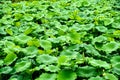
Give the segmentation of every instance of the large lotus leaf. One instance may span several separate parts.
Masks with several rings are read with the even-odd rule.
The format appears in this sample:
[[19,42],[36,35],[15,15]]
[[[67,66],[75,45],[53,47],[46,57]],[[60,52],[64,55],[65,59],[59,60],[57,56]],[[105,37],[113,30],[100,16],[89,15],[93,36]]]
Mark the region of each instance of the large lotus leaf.
[[119,75],[120,75],[120,62],[118,63],[116,63],[113,67],[113,72]]
[[104,21],[104,25],[106,26],[112,23],[113,23],[114,19],[112,18],[105,18]]
[[37,56],[36,60],[39,64],[44,63],[42,64],[46,64],[49,65],[47,64],[57,63],[57,58],[53,56],[51,56],[47,54],[44,54]]
[[6,29],[6,31],[9,35],[13,35],[13,31],[10,29]]
[[67,56],[63,55],[61,55],[60,57],[59,55],[58,61],[58,65],[61,65],[65,63],[69,60]]
[[44,50],[48,50],[52,48],[52,45],[50,41],[46,40],[40,40],[40,45]]
[[94,24],[90,23],[92,24],[86,24],[83,28],[83,30],[87,30],[85,31],[91,30],[94,26]]
[[4,64],[9,65],[12,63],[17,59],[17,55],[13,53],[9,53],[5,58],[4,60]]
[[70,50],[63,50],[60,54],[60,55],[73,56],[77,56],[78,52]]
[[11,67],[7,66],[0,68],[0,75],[1,73],[6,74],[10,73],[13,69]]
[[5,29],[4,27],[0,27],[0,34],[6,34]]
[[87,80],[105,80],[101,77],[97,76],[98,77],[92,77]]
[[103,44],[102,50],[106,52],[106,53],[110,53],[117,50],[118,49],[120,44],[116,42],[112,42],[108,43],[107,42],[104,46]]
[[107,30],[107,28],[103,26],[96,26],[96,29],[101,32],[106,32]]
[[111,58],[111,62],[113,66],[114,65],[120,62],[120,56],[114,56]]
[[69,36],[72,43],[80,43],[80,37],[81,37],[80,33],[77,32],[73,30],[71,30],[71,32],[67,35]]
[[112,27],[118,29],[120,29],[120,23],[119,22],[115,23],[116,22],[112,23]]
[[87,45],[86,43],[84,46],[87,52],[88,53],[89,53],[96,56],[100,56],[99,52],[90,44]]
[[22,62],[17,62],[14,67],[14,68],[16,72],[21,72],[26,70],[31,66],[31,62],[29,61],[20,61]]
[[56,72],[60,71],[59,70],[59,67],[55,65],[47,65],[49,66],[45,67],[45,71]]
[[42,73],[39,78],[35,79],[36,80],[56,80],[57,76],[55,73],[50,74],[52,73]]
[[15,36],[14,40],[20,44],[24,44],[28,42],[28,41],[32,39],[32,37],[22,34],[21,34],[17,36]]
[[94,44],[96,42],[102,43],[102,42],[107,40],[107,37],[106,37],[102,35],[99,36],[94,38],[92,42]]
[[24,34],[28,35],[29,34],[34,30],[30,27],[31,28],[26,29],[24,32]]
[[3,66],[4,61],[2,60],[0,60],[0,66]]
[[77,77],[76,73],[71,70],[61,70],[58,74],[57,80],[75,80]]
[[118,79],[114,74],[106,73],[105,72],[104,76],[106,80],[118,80]]
[[11,41],[6,41],[4,42],[6,47],[11,47],[16,46],[14,45],[16,44]]
[[98,67],[102,67],[106,69],[110,69],[111,68],[110,64],[107,63],[107,62],[100,60],[90,59],[89,62],[92,66]]
[[24,54],[30,57],[35,57],[37,55],[38,51],[38,49],[36,47],[32,46],[28,47],[27,47],[23,49]]
[[33,16],[30,14],[26,14],[25,13],[24,18],[26,21],[30,21],[33,20]]
[[97,75],[97,73],[96,68],[89,66],[85,66],[83,67],[79,67],[77,70],[77,75],[80,77],[92,77]]

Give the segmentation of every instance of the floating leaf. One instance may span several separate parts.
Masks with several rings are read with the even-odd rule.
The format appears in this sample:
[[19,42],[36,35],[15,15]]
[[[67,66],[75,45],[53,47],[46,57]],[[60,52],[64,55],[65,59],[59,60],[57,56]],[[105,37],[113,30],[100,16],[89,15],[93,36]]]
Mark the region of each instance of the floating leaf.
[[106,32],[107,30],[107,28],[103,26],[96,26],[96,29],[101,32]]
[[96,42],[102,43],[102,42],[107,40],[107,37],[106,37],[102,35],[99,36],[94,38],[92,43],[94,44]]
[[55,74],[46,73],[42,73],[39,78],[35,79],[36,80],[56,80],[57,75]]
[[118,79],[115,75],[108,73],[104,73],[104,76],[106,80],[118,80]]
[[0,67],[3,66],[4,61],[2,60],[0,60]]
[[118,63],[116,63],[113,67],[113,72],[119,75],[120,75],[120,62]]
[[116,42],[112,42],[108,43],[107,42],[104,46],[103,44],[102,50],[106,52],[106,53],[110,53],[118,49],[119,48],[119,44]]
[[50,65],[46,67],[45,66],[45,71],[56,72],[60,71],[59,70],[59,67],[55,65]]
[[77,70],[77,75],[80,77],[90,77],[98,75],[97,74],[96,69],[93,67],[87,66],[83,66],[85,67],[79,67]]
[[33,18],[32,15],[28,14],[26,14],[25,13],[24,18],[26,21],[30,21],[34,19]]
[[36,56],[38,52],[38,49],[36,47],[32,46],[28,47],[27,47],[23,49],[24,54],[27,56],[31,57],[31,58]]
[[21,34],[17,36],[15,36],[14,40],[20,44],[24,44],[28,42],[28,41],[32,39],[32,37],[22,34]]
[[57,63],[57,58],[53,56],[51,56],[47,54],[44,54],[37,56],[36,60],[40,65],[42,63],[48,65],[48,64]]
[[104,25],[106,26],[112,23],[113,23],[114,19],[112,18],[105,18],[104,21]]
[[120,29],[120,23],[119,22],[115,23],[116,22],[112,23],[112,27],[118,29]]
[[10,29],[6,29],[6,31],[9,35],[13,35],[13,31]]
[[77,77],[76,73],[70,70],[61,70],[58,74],[57,80],[75,80]]
[[44,47],[44,50],[48,50],[52,48],[52,45],[50,41],[46,40],[40,40],[40,45],[43,49]]
[[24,71],[30,67],[31,63],[30,61],[23,61],[16,63],[14,67],[14,68],[16,72],[20,72]]
[[111,62],[113,66],[114,65],[120,62],[120,56],[114,56],[111,58]]
[[92,77],[87,80],[105,80],[101,77],[97,76],[98,77]]
[[110,69],[111,67],[109,66],[111,65],[106,62],[101,60],[90,59],[89,62],[92,66],[98,67],[102,67],[106,69]]
[[100,56],[99,52],[90,44],[87,45],[86,43],[84,46],[87,52],[88,53],[89,53],[96,56]]
[[24,34],[28,35],[29,34],[34,30],[30,27],[31,28],[26,29],[24,32]]
[[10,53],[5,57],[4,62],[6,65],[10,65],[12,63],[17,59],[17,55],[13,53]]
[[6,74],[10,73],[13,69],[11,67],[7,66],[0,68],[0,75],[1,73]]

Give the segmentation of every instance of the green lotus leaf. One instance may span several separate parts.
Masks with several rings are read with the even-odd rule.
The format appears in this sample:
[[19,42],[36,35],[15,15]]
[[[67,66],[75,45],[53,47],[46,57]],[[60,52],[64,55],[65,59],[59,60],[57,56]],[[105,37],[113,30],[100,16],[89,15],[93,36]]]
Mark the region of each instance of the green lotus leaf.
[[28,47],[27,47],[23,49],[24,54],[27,56],[31,57],[31,58],[36,56],[38,53],[38,49],[36,47],[32,46]]
[[78,52],[69,50],[63,50],[60,54],[60,55],[71,56],[77,56]]
[[80,77],[89,77],[96,76],[97,75],[96,68],[89,66],[82,66],[84,67],[79,67],[77,70],[77,75]]
[[106,73],[105,72],[104,76],[106,80],[118,80],[118,79],[114,74]]
[[0,34],[1,34],[5,35],[6,33],[5,28],[4,27],[0,27]]
[[33,18],[32,15],[28,14],[26,14],[25,13],[24,18],[26,21],[30,21],[34,19]]
[[83,30],[89,31],[90,30],[94,27],[94,24],[90,23],[92,24],[85,24],[87,25],[83,26]]
[[24,44],[28,42],[28,41],[32,39],[32,37],[22,34],[21,34],[17,36],[15,36],[14,40],[20,44]]
[[59,56],[58,61],[58,65],[61,65],[67,62],[68,61],[68,57],[64,55],[60,55],[62,56]]
[[117,62],[114,66],[113,64],[113,72],[119,75],[120,75],[120,62],[118,64]]
[[90,44],[87,45],[86,43],[84,46],[87,52],[88,53],[89,53],[96,56],[100,56],[99,52]]
[[104,25],[106,26],[112,23],[113,23],[114,19],[112,18],[105,18],[104,21]]
[[120,29],[120,23],[119,22],[115,23],[116,22],[112,23],[112,27],[118,29]]
[[105,80],[101,77],[97,76],[98,77],[92,77],[87,80]]
[[16,46],[14,45],[16,44],[11,41],[5,41],[5,46],[10,47]]
[[95,27],[98,31],[102,32],[106,32],[108,29],[106,27],[102,26],[97,26]]
[[42,63],[48,65],[48,64],[57,63],[57,58],[53,56],[51,56],[47,54],[44,54],[37,56],[36,60],[40,65]]
[[57,80],[75,80],[77,77],[76,73],[71,70],[61,70],[58,74]]
[[40,77],[34,80],[56,80],[57,76],[55,73],[49,74],[51,73],[43,73],[39,76]]
[[0,60],[0,67],[3,66],[4,61],[2,60]]
[[107,40],[107,37],[106,37],[102,35],[99,36],[94,38],[92,42],[93,45],[95,42],[103,43],[102,42]]
[[40,40],[40,46],[45,50],[50,50],[52,47],[52,43],[50,41],[46,40]]
[[113,56],[111,59],[111,63],[114,65],[120,62],[120,56]]
[[13,31],[10,29],[6,29],[6,31],[9,35],[13,35]]
[[31,66],[31,62],[29,61],[20,61],[22,62],[17,62],[14,67],[14,68],[16,72],[21,72],[26,70]]
[[4,60],[4,64],[9,65],[12,63],[17,59],[17,55],[13,53],[9,53],[5,58]]
[[6,74],[10,73],[13,69],[9,66],[5,66],[5,67],[0,68],[0,74]]
[[24,32],[24,34],[28,35],[29,34],[34,30],[30,27],[31,28],[26,29]]
[[111,68],[110,64],[107,63],[107,62],[100,60],[90,59],[89,61],[89,65],[90,64],[93,66],[98,67],[102,67],[106,69],[110,69]]
[[102,50],[106,52],[106,53],[110,53],[117,50],[119,47],[119,43],[115,42],[109,42],[111,43],[107,43],[103,45]]
[[56,72],[60,71],[59,70],[59,67],[55,65],[47,65],[49,66],[45,67],[45,71]]

